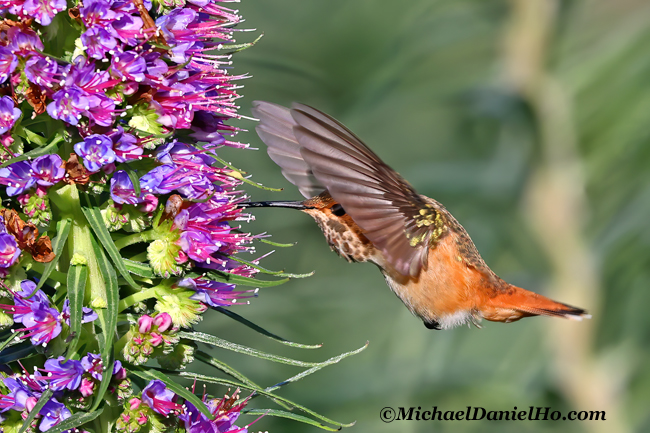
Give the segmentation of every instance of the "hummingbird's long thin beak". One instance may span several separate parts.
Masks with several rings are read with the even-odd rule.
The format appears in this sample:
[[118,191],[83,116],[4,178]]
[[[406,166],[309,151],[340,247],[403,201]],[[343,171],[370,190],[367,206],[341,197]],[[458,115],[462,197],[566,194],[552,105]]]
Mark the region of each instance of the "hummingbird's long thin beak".
[[264,207],[272,207],[289,208],[301,210],[311,209],[314,207],[304,205],[302,201],[263,201],[259,202],[242,202],[237,205],[238,208]]

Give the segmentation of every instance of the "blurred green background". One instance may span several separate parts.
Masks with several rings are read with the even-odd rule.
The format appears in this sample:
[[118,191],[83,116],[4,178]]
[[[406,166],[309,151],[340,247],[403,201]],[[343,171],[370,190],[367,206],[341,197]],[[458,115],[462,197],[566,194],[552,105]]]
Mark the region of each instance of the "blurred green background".
[[[340,422],[357,421],[351,432],[650,432],[650,231],[647,227],[650,211],[650,3],[643,0],[554,1],[550,0],[414,0],[399,2],[368,0],[245,0],[236,5],[254,32],[238,34],[238,42],[252,41],[261,31],[265,35],[255,47],[234,55],[235,72],[253,75],[242,83],[241,114],[250,115],[251,100],[262,99],[286,105],[295,100],[312,105],[344,122],[421,193],[441,201],[467,229],[489,266],[506,281],[590,310],[594,319],[582,323],[550,318],[529,318],[513,324],[484,322],[484,329],[427,330],[387,288],[380,273],[371,264],[349,264],[330,251],[316,225],[308,216],[289,209],[255,209],[257,221],[244,228],[254,233],[269,232],[277,242],[298,242],[294,248],[279,249],[262,263],[265,267],[296,272],[317,271],[313,277],[262,290],[249,306],[232,306],[233,311],[286,338],[303,343],[324,343],[320,350],[308,351],[281,346],[218,314],[199,326],[224,338],[284,356],[316,362],[371,342],[367,350],[277,392]],[[606,422],[487,422],[380,422],[379,413],[384,406],[437,406],[442,410],[461,410],[469,405],[494,410],[548,406],[555,410],[606,410]],[[280,193],[247,189],[254,200],[300,199],[298,191],[283,178],[253,131],[254,122],[244,120],[237,124],[252,131],[237,136],[261,151],[223,151],[220,155],[254,175],[253,180],[286,189]],[[264,386],[271,385],[298,373],[300,369],[222,351],[218,356]],[[317,432],[318,428],[267,416],[249,429],[271,432]],[[277,407],[259,397],[250,407]],[[270,250],[261,244],[258,254]]]

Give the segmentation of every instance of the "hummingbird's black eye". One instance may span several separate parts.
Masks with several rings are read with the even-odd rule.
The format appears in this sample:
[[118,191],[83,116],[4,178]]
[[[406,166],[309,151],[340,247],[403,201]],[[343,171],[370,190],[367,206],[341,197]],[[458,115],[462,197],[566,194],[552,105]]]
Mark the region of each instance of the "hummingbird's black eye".
[[346,214],[346,212],[343,208],[338,202],[331,207],[331,211],[335,216],[339,216],[340,217]]

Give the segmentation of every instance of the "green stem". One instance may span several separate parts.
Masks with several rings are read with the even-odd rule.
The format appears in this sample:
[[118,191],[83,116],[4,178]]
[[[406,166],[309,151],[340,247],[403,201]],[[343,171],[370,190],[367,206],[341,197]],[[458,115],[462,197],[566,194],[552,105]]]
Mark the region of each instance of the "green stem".
[[117,248],[119,250],[130,245],[142,242],[149,242],[157,239],[157,233],[153,230],[148,230],[148,231],[136,233],[123,237],[115,241],[115,245]]
[[67,185],[56,190],[51,190],[50,199],[63,216],[72,218],[72,226],[68,238],[69,257],[73,257],[74,254],[78,254],[86,258],[88,266],[88,278],[85,291],[85,300],[89,301],[91,307],[96,308],[107,308],[106,288],[104,279],[99,268],[99,265],[92,246],[91,235],[91,231],[86,219],[81,209],[79,194],[75,185]]
[[156,286],[139,292],[132,295],[128,296],[120,301],[118,305],[118,312],[121,312],[127,308],[139,302],[152,298],[156,297],[158,287]]
[[[53,270],[48,277],[48,279],[59,283],[63,285],[67,285],[67,274],[54,270]],[[31,263],[31,268],[42,275],[45,267],[44,263],[36,262]]]

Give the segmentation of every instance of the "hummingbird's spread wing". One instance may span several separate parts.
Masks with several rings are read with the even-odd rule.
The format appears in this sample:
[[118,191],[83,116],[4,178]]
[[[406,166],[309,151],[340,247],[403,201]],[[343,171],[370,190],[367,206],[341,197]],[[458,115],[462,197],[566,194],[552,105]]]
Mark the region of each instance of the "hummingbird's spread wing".
[[300,148],[300,153],[317,180],[326,187],[333,199],[339,202],[355,223],[364,231],[364,235],[378,248],[396,271],[403,275],[417,276],[422,268],[426,267],[429,246],[446,232],[446,220],[439,204],[418,194],[409,183],[387,165],[356,136],[336,120],[313,108],[300,104],[294,104],[290,113],[298,126],[292,129]]
[[260,101],[253,101],[253,115],[261,120],[256,130],[261,139],[268,147],[267,151],[271,159],[280,167],[285,178],[298,187],[303,196],[310,198],[323,192],[326,188],[314,176],[310,168],[304,160],[300,152],[300,146],[294,134],[293,129],[298,126],[287,108],[271,103]]

